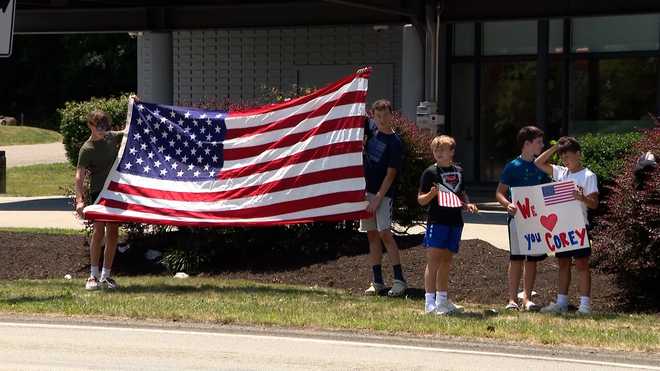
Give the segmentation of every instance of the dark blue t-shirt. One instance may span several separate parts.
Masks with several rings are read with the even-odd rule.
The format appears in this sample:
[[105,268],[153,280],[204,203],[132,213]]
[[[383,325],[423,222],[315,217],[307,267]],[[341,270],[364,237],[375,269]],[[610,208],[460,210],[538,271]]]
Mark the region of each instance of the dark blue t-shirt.
[[[526,161],[520,157],[518,157],[506,164],[500,177],[500,182],[510,187],[532,186],[550,182],[551,180],[548,175],[536,166],[533,161]],[[507,198],[511,201],[511,195],[510,190],[507,193]]]
[[[395,168],[399,172],[401,168],[403,152],[402,142],[399,136],[395,133],[387,134],[377,131],[368,139],[365,150],[365,175],[367,192],[375,194],[378,192],[387,173],[387,168]],[[386,197],[394,198],[395,188],[396,177],[395,180],[386,193]]]

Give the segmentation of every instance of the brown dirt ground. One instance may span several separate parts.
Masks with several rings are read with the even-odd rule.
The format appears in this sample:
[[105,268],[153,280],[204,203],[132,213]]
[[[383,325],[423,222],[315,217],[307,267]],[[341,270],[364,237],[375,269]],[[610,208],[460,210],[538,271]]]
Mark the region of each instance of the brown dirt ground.
[[[272,256],[264,255],[254,259],[249,265],[242,261],[225,260],[226,265],[235,268],[212,273],[216,276],[231,279],[246,279],[261,282],[296,284],[343,289],[355,295],[360,295],[370,281],[370,269],[368,264],[366,239],[362,235],[348,241],[353,245],[342,249],[342,256],[323,259],[297,260],[287,265],[285,258],[274,262]],[[88,273],[88,249],[84,236],[52,235],[24,233],[0,232],[0,279],[19,279],[62,278],[66,273],[82,278]],[[506,303],[506,277],[508,253],[480,240],[461,241],[460,253],[456,255],[450,276],[450,296],[455,302],[484,304],[500,306]],[[420,246],[421,236],[397,237],[401,250],[404,273],[409,284],[408,297],[423,299],[423,276],[425,265],[424,249]],[[539,294],[536,303],[543,304],[553,300],[556,294],[557,264],[555,258],[549,258],[539,264],[537,281],[535,289]],[[615,302],[618,292],[611,276],[593,272],[593,309],[600,311],[618,309],[611,304]],[[157,268],[148,268],[146,261],[136,262],[134,257],[142,254],[119,254],[114,265],[119,274],[165,273]],[[387,283],[393,276],[385,255],[383,270]],[[577,300],[575,283],[571,289],[573,303]]]

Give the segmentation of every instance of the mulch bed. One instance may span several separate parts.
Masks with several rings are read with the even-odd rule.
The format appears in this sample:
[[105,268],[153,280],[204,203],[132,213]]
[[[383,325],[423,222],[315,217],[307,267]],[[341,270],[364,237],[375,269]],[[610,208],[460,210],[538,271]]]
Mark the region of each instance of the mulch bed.
[[[228,254],[223,265],[234,267],[230,270],[225,269],[211,274],[219,277],[233,279],[245,279],[261,282],[295,284],[343,289],[355,295],[360,295],[370,282],[370,270],[367,257],[367,243],[364,235],[359,235],[349,241],[351,245],[341,248],[342,256],[321,259],[317,258],[290,259],[286,257],[255,253],[251,255],[247,264],[244,253],[241,260]],[[13,279],[62,278],[66,273],[81,278],[85,277],[89,265],[88,250],[84,236],[54,235],[23,233],[0,232],[0,279]],[[460,252],[455,258],[450,277],[450,295],[456,302],[488,304],[499,307],[506,303],[508,253],[480,240],[461,241]],[[400,248],[404,271],[409,284],[408,297],[423,299],[423,276],[425,265],[424,249],[420,246],[421,236],[403,236],[397,238]],[[558,267],[555,258],[549,258],[539,264],[535,290],[539,295],[535,301],[541,305],[555,299]],[[618,291],[613,283],[613,277],[593,271],[592,275],[593,297],[593,306],[596,311],[614,310]],[[115,265],[120,274],[154,273],[159,270],[145,260],[140,262],[141,254],[118,253]],[[384,260],[384,273],[386,282],[391,281],[392,273],[385,255]],[[574,280],[571,291],[573,302],[577,301],[576,284],[577,275],[574,270]]]

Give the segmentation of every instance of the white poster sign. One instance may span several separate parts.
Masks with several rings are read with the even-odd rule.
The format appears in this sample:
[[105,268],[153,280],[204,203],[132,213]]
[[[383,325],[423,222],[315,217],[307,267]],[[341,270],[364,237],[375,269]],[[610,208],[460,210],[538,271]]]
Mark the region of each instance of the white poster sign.
[[514,219],[516,235],[510,235],[511,239],[517,238],[520,251],[511,254],[528,255],[549,254],[585,248],[590,246],[586,228],[586,221],[581,210],[581,206],[574,196],[575,185],[573,181],[564,181],[528,187],[511,187],[512,202],[518,207]]

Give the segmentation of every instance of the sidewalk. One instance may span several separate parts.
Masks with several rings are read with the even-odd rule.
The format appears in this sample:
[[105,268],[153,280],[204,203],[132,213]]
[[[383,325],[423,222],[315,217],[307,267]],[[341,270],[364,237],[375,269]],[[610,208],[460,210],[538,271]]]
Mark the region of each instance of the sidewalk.
[[0,151],[5,151],[5,155],[7,160],[7,168],[40,164],[60,163],[67,162],[66,154],[63,143],[54,143],[26,145],[0,146]]
[[[469,240],[478,239],[487,242],[500,249],[508,251],[509,247],[508,238],[508,229],[506,223],[506,216],[504,212],[498,211],[481,211],[477,214],[464,214],[464,226],[461,240]],[[425,226],[415,226],[408,230],[408,234],[421,234],[425,233]],[[405,228],[395,228],[402,231]]]
[[[52,197],[0,197],[0,228],[16,227],[25,228],[46,228],[79,229],[83,228],[83,222],[75,216],[70,198],[59,196]],[[462,236],[462,240],[480,239],[502,250],[508,250],[508,234],[505,213],[497,211],[482,211],[478,214],[465,214],[465,224]],[[425,232],[424,226],[414,226],[407,232],[411,234],[421,234]]]
[[56,196],[52,197],[0,197],[0,228],[49,228],[72,229],[82,229],[84,225],[75,215],[69,198],[61,196]]

